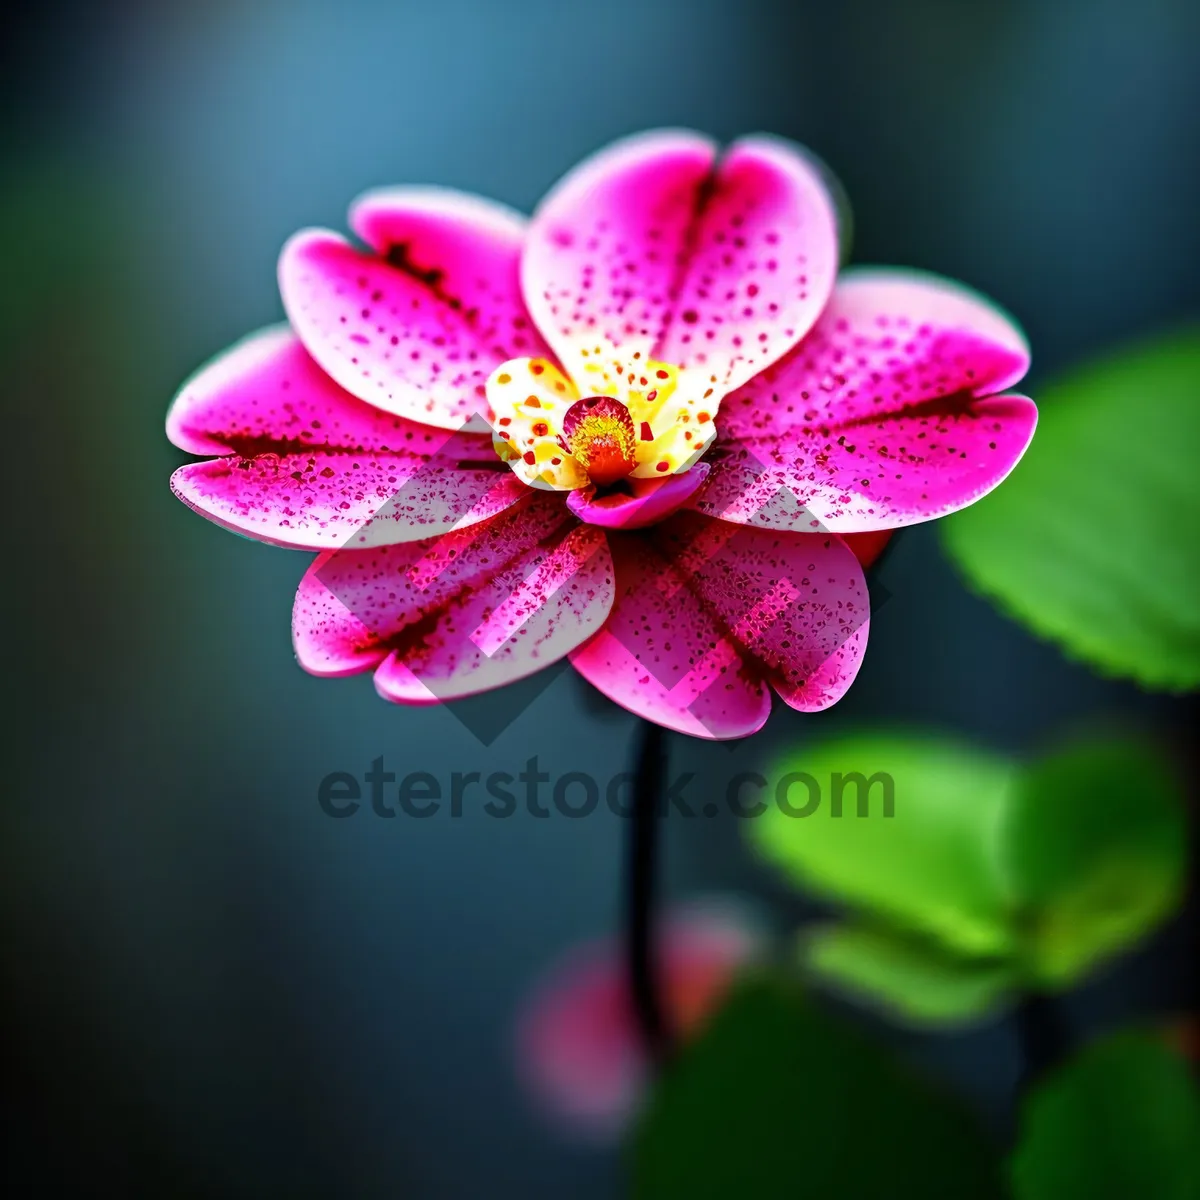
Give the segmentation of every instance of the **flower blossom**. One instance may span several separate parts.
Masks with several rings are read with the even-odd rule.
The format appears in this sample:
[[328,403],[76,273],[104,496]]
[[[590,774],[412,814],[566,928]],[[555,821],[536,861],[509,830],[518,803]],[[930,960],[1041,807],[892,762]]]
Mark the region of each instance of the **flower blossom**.
[[[651,1072],[633,1008],[619,942],[605,939],[578,947],[553,966],[524,1002],[517,1028],[517,1065],[526,1090],[547,1116],[567,1130],[600,1141],[617,1136],[638,1107]],[[742,904],[720,897],[694,901],[666,912],[661,933],[660,965],[664,1015],[674,1035],[685,1043],[699,1034],[741,972],[765,961],[771,945],[762,917]]]
[[607,148],[566,175],[528,220],[494,202],[440,189],[400,188],[369,193],[352,205],[349,222],[361,245],[323,229],[300,232],[283,248],[278,275],[288,325],[255,333],[192,377],[173,403],[166,427],[175,445],[206,460],[181,467],[171,481],[176,495],[207,518],[254,539],[319,553],[298,587],[292,635],[300,666],[323,677],[372,671],[379,694],[402,705],[450,701],[516,681],[565,657],[600,691],[635,714],[706,739],[747,736],[765,723],[775,694],[798,711],[822,710],[845,694],[862,661],[870,617],[863,566],[893,530],[966,507],[1005,479],[1032,438],[1037,410],[1028,398],[1005,393],[1028,369],[1028,345],[1011,320],[971,290],[928,274],[898,269],[839,269],[838,215],[820,171],[798,148],[767,136],[742,139],[723,152],[701,135],[670,131],[638,135]]

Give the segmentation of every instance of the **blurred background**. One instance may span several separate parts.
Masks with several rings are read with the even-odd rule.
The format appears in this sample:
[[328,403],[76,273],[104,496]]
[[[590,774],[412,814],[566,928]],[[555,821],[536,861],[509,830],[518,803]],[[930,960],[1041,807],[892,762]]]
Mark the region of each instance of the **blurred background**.
[[[0,17],[0,364],[14,445],[7,458],[8,773],[1,896],[9,1146],[4,1168],[80,1194],[223,1196],[619,1196],[619,1155],[558,1140],[521,1093],[513,1065],[512,1026],[531,981],[570,945],[616,925],[623,824],[602,810],[586,820],[512,818],[328,819],[316,804],[318,781],[332,770],[362,775],[376,756],[395,771],[520,770],[535,753],[543,770],[609,776],[628,756],[634,721],[563,672],[489,748],[444,709],[401,710],[378,700],[368,678],[318,682],[296,668],[288,636],[292,594],[307,557],[238,539],[197,518],[169,495],[167,476],[184,460],[162,433],[167,404],[184,376],[231,341],[282,316],[273,269],[282,242],[305,224],[343,228],[346,204],[368,186],[435,182],[496,197],[526,211],[578,159],[616,136],[658,125],[692,126],[724,139],[762,129],[808,144],[839,174],[855,210],[854,262],[909,264],[968,281],[1018,315],[1034,346],[1033,396],[1040,381],[1113,344],[1200,312],[1200,9],[1190,0],[1013,0],[1007,3],[618,0],[583,7],[544,0],[220,0],[205,4],[47,0]],[[765,733],[733,748],[670,739],[671,767],[723,779],[789,748],[867,723],[931,726],[1019,756],[1097,720],[1149,731],[1184,750],[1194,707],[1093,676],[968,594],[927,526],[905,532],[880,571],[887,593],[856,688],[830,713],[807,718],[778,705]],[[757,894],[786,922],[798,906],[749,859],[737,821],[729,816],[667,825],[666,895],[736,889]],[[1188,1003],[1186,918],[1073,996],[1072,1015],[1084,1027]],[[1004,1123],[1018,1067],[1011,1028],[999,1020],[957,1038],[908,1038],[906,1048],[955,1081],[992,1122]]]

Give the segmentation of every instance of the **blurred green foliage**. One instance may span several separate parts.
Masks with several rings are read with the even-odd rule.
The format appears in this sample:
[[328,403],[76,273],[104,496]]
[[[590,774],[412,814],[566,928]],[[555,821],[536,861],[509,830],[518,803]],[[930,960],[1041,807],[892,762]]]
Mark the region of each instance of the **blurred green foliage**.
[[1149,1033],[1124,1032],[1099,1041],[1049,1077],[1026,1098],[1021,1115],[1021,1137],[1010,1164],[1014,1200],[1196,1200],[1200,1195],[1200,1096],[1182,1058],[1167,1047],[1162,1038]]
[[1012,947],[993,835],[1016,768],[1002,760],[937,737],[866,735],[809,748],[778,763],[774,776],[806,772],[823,786],[837,774],[861,773],[868,782],[880,771],[890,778],[895,800],[894,816],[885,815],[881,781],[870,785],[867,795],[869,815],[863,816],[853,787],[844,788],[841,816],[830,801],[805,818],[791,816],[780,806],[773,806],[749,828],[758,849],[794,876],[807,890],[835,899],[972,955],[1006,954]]
[[999,1200],[1198,1200],[1200,1196],[1200,1095],[1183,1059],[1158,1032],[1124,1031],[1095,1042],[1036,1084],[1023,1099],[1017,1142],[1004,1169],[1000,1154],[960,1104],[839,1018],[822,1011],[790,981],[763,975],[744,978],[702,1033],[660,1077],[635,1131],[630,1153],[634,1199],[782,1200],[799,1195],[864,1200],[902,1194],[930,1200]]
[[[840,815],[830,803],[801,819],[776,806],[751,825],[755,848],[804,890],[837,902],[850,910],[846,922],[802,933],[801,952],[808,969],[824,982],[910,1023],[956,1023],[982,1017],[1018,989],[1065,989],[1101,961],[1148,933],[1180,900],[1186,871],[1186,821],[1177,782],[1155,747],[1133,737],[1082,740],[1026,767],[943,738],[863,733],[790,755],[776,773],[806,772],[821,782],[852,774],[878,778],[864,808],[847,802],[855,793],[847,788]],[[881,802],[884,774],[891,778],[895,804],[891,816]]]
[[1014,916],[1023,933],[1023,953],[1031,984],[1065,987],[1099,959],[1132,943],[1159,922],[1181,898],[1187,869],[1187,829],[1179,783],[1156,749],[1138,740],[1084,740],[1030,766],[1011,793],[1001,836]]
[[1130,677],[1149,688],[1180,692],[1200,686],[1200,609],[1195,602],[1200,576],[1200,493],[1195,484],[1200,452],[1200,323],[1088,365],[1038,393],[1039,428],[1023,461],[1007,481],[981,502],[939,523],[945,546],[971,585],[1039,635],[1057,641],[1067,654],[1110,676]]
[[908,936],[895,928],[879,927],[856,921],[828,923],[805,933],[800,944],[809,969],[816,975],[855,995],[883,998],[886,1004],[908,1024],[955,1024],[988,1015],[1017,984],[1019,972],[1007,958],[978,959],[952,955],[918,937]]
[[785,982],[760,978],[743,982],[700,1036],[662,1078],[636,1131],[631,1151],[634,1200],[729,1200],[733,1197],[768,1200],[805,1196],[851,1200],[910,1194],[929,1200],[988,1200],[1004,1194],[996,1155],[961,1105],[906,1069],[848,1025],[818,1010],[803,994]]

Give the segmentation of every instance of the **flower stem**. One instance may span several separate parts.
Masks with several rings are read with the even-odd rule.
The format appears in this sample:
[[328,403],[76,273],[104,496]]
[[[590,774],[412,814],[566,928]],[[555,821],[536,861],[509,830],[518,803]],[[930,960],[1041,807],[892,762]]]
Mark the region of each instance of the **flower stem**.
[[626,950],[628,978],[633,1008],[646,1051],[652,1062],[661,1066],[670,1056],[671,1040],[663,1010],[656,949],[655,906],[659,832],[659,799],[663,791],[666,759],[664,730],[650,721],[642,721],[634,767],[633,800],[629,831],[626,894]]
[[1031,1088],[1041,1081],[1043,1076],[1063,1062],[1070,1053],[1073,1040],[1071,1032],[1057,999],[1047,993],[1028,991],[1022,996],[1015,1013],[1015,1020],[1022,1061],[1018,1086],[1018,1096],[1023,1099]]

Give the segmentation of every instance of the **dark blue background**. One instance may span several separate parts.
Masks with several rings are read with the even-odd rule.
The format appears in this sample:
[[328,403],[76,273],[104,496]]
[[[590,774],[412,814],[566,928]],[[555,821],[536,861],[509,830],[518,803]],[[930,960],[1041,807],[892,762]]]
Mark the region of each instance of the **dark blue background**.
[[[254,545],[207,525],[170,497],[166,477],[182,459],[161,433],[167,402],[186,373],[230,341],[281,316],[273,269],[283,239],[303,224],[343,226],[346,203],[367,186],[435,182],[492,195],[527,211],[563,170],[614,136],[669,123],[728,137],[764,129],[807,143],[839,173],[855,208],[855,261],[915,265],[969,281],[1021,317],[1035,349],[1031,390],[1062,367],[1200,309],[1199,10],[1192,0],[818,3],[607,0],[606,4],[237,0],[196,4],[48,4],[4,19],[0,155],[4,250],[0,354],[12,440],[6,451],[8,575],[4,629],[11,659],[2,910],[13,1139],[5,1168],[86,1191],[208,1196],[614,1197],[619,1190],[617,1157],[556,1142],[524,1101],[511,1070],[511,1021],[530,980],[570,943],[612,927],[617,916],[621,823],[613,817],[491,820],[469,805],[464,819],[328,819],[316,805],[318,781],[331,770],[362,773],[378,755],[395,771],[518,770],[534,754],[552,775],[578,769],[605,778],[624,765],[634,721],[565,673],[489,749],[441,709],[401,710],[378,701],[368,679],[315,681],[294,665],[287,621],[304,556]],[[871,722],[934,725],[1022,754],[1099,717],[1183,733],[1184,706],[1091,677],[963,591],[928,526],[905,533],[881,574],[888,592],[857,687],[833,712],[809,719],[778,706],[766,733],[734,750],[672,739],[673,767],[719,781],[769,760],[774,748]],[[754,885],[785,923],[797,910],[747,858],[732,818],[669,824],[669,893]],[[1106,972],[1076,1006],[1085,1026],[1180,1003],[1183,943],[1178,929],[1123,970]],[[920,1046],[1000,1122],[1016,1065],[1009,1029],[996,1023],[968,1039]]]

